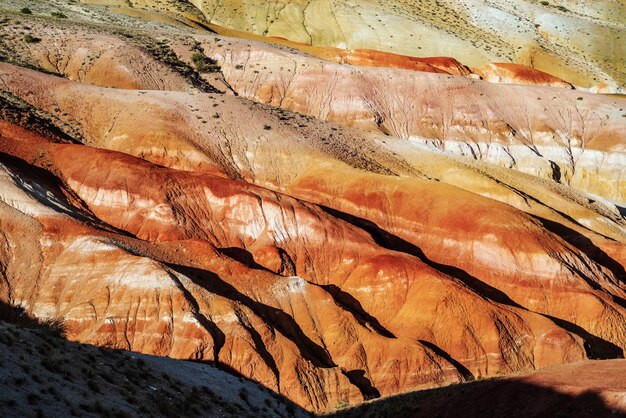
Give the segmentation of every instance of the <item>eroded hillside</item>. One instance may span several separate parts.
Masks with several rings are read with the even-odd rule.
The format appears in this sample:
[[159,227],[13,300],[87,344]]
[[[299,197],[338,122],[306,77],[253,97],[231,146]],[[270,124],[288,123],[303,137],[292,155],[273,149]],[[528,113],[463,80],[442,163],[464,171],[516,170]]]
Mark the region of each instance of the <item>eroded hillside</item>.
[[625,9],[623,3],[611,0],[587,2],[569,1],[540,1],[414,0],[359,0],[331,0],[313,1],[307,0],[258,2],[253,1],[193,0],[209,22],[228,27],[266,36],[273,36],[313,45],[354,49],[373,49],[415,56],[452,56],[471,66],[480,66],[493,61],[511,62],[531,66],[583,87],[589,87],[605,83],[621,88],[626,81],[624,58],[626,54]]
[[[214,364],[256,381],[308,409],[319,412],[416,389],[600,358],[622,358],[626,347],[626,221],[624,217],[623,151],[626,126],[621,99],[579,92],[563,87],[501,85],[468,78],[460,65],[441,68],[442,61],[418,62],[434,71],[411,71],[395,65],[378,66],[376,52],[356,56],[369,66],[344,65],[298,49],[206,33],[196,12],[185,14],[132,2],[171,21],[102,6],[51,2],[65,7],[66,18],[52,18],[41,2],[32,17],[14,10],[6,13],[1,27],[4,62],[0,67],[0,298],[42,319],[62,318],[72,341]],[[456,147],[471,158],[441,152]],[[503,65],[490,71],[515,71]]]

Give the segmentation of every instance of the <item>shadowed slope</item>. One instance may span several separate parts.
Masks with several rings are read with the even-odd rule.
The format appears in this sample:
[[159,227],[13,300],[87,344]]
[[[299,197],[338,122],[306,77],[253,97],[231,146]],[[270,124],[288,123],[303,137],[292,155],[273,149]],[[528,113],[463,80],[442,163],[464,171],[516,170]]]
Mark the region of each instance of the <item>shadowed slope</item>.
[[614,360],[573,364],[505,378],[499,378],[451,386],[444,388],[410,393],[379,400],[333,414],[326,415],[340,418],[365,417],[394,417],[400,414],[409,417],[437,416],[444,417],[455,417],[461,414],[466,417],[496,417],[509,416],[528,417],[543,416],[600,417],[626,417],[626,406],[624,399],[626,384],[624,377],[626,370],[626,360]]

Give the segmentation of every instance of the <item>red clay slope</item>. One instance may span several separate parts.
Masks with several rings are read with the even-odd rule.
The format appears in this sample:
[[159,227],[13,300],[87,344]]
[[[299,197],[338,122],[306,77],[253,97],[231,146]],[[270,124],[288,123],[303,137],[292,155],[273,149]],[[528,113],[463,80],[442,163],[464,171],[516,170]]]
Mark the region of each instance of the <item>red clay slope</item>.
[[[239,181],[163,168],[123,154],[75,145],[54,145],[5,124],[0,147],[18,158],[3,156],[3,239],[11,246],[30,246],[19,252],[17,260],[4,251],[5,281],[4,299],[23,306],[39,317],[62,317],[68,322],[71,339],[162,355],[218,362],[287,395],[309,409],[324,410],[345,399],[352,403],[369,396],[388,395],[417,387],[459,380],[462,376],[504,373],[585,359],[583,340],[540,315],[486,298],[461,280],[438,270],[418,257],[379,246],[369,233],[320,207]],[[21,264],[26,254],[37,254],[35,263]],[[27,163],[34,162],[47,171],[37,170]]]

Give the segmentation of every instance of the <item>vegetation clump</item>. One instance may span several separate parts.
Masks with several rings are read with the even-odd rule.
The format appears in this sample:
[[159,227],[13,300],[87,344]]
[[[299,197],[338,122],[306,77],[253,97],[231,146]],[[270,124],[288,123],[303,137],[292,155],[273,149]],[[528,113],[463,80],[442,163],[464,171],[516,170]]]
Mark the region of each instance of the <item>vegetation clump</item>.
[[215,60],[206,56],[200,52],[194,52],[191,57],[195,67],[198,72],[217,72],[221,69]]
[[158,60],[165,64],[186,78],[196,87],[205,92],[217,93],[220,92],[207,83],[199,76],[199,72],[186,63],[180,60],[177,55],[170,47],[166,40],[155,40],[151,38],[143,38],[142,40],[148,52]]
[[24,39],[25,42],[31,44],[35,43],[39,43],[41,40],[40,38],[33,36],[30,34],[26,34],[23,39]]

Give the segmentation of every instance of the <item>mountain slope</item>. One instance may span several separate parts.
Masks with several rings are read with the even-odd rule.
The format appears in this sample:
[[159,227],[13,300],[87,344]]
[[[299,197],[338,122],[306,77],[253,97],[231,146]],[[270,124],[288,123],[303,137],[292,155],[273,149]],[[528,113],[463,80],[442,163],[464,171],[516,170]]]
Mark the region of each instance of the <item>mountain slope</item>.
[[395,1],[307,0],[262,2],[242,1],[195,0],[191,2],[202,11],[208,22],[265,36],[275,36],[313,45],[354,49],[373,49],[415,56],[451,56],[471,66],[480,66],[494,61],[512,62],[530,66],[549,73],[577,85],[588,87],[603,83],[622,88],[626,80],[624,71],[625,37],[624,18],[626,11],[622,3],[613,1],[597,1],[584,3],[572,1],[552,2],[525,1],[513,2],[507,0],[487,1],[468,0],[460,1]]
[[[64,185],[62,191],[89,211],[85,216],[70,209],[70,217],[87,220],[93,215],[106,229],[123,230],[147,242],[158,244],[158,251],[145,246],[131,251],[149,257],[137,259],[122,252],[116,265],[110,255],[104,258],[98,254],[119,252],[119,245],[93,238],[94,231],[84,237],[66,240],[72,229],[60,228],[59,221],[46,220],[56,232],[50,239],[63,245],[43,252],[44,265],[57,266],[38,280],[38,272],[28,283],[46,280],[36,287],[51,289],[38,293],[10,278],[11,300],[28,304],[37,316],[62,316],[69,322],[74,339],[183,358],[218,360],[314,409],[325,409],[343,399],[351,400],[368,395],[368,386],[359,385],[356,393],[344,375],[352,370],[370,370],[365,375],[378,393],[392,393],[415,385],[459,379],[463,372],[481,376],[499,371],[524,370],[584,358],[578,327],[589,330],[582,334],[593,348],[592,355],[615,355],[615,347],[623,347],[623,313],[618,301],[624,296],[621,281],[558,237],[542,231],[541,225],[502,205],[508,230],[519,220],[520,229],[511,234],[529,246],[516,248],[529,256],[507,260],[501,274],[511,280],[510,271],[527,271],[521,266],[533,259],[534,252],[547,250],[546,273],[533,269],[519,277],[525,283],[538,282],[537,295],[548,296],[542,289],[543,276],[554,271],[571,271],[561,278],[565,287],[558,298],[567,304],[548,299],[545,305],[528,305],[536,297],[526,284],[524,292],[516,283],[502,289],[495,269],[487,263],[485,275],[481,270],[481,255],[472,251],[455,260],[460,271],[445,267],[451,261],[439,258],[444,253],[431,231],[446,230],[448,244],[464,255],[466,235],[474,247],[485,228],[498,238],[498,245],[484,241],[490,253],[508,248],[505,232],[497,230],[500,214],[479,209],[486,204],[493,209],[494,202],[473,194],[462,195],[465,206],[462,213],[438,219],[432,215],[445,212],[431,206],[428,222],[403,213],[401,196],[379,200],[385,203],[386,220],[379,219],[378,199],[368,198],[371,209],[355,211],[341,199],[325,197],[325,183],[308,179],[333,178],[329,174],[314,173],[299,154],[299,163],[275,178],[276,172],[264,160],[247,156],[266,170],[248,170],[246,177],[340,212],[333,212],[240,182],[225,179],[223,173],[243,173],[235,161],[208,158],[221,155],[211,149],[223,142],[198,142],[212,170],[201,168],[202,174],[168,170],[119,154],[78,145],[55,145],[7,124],[3,131],[3,150],[55,173]],[[179,300],[167,309],[174,321],[191,324],[174,328],[155,341],[142,337],[146,326],[156,326],[156,317],[136,317],[135,308],[128,311],[128,290],[137,269],[159,283],[159,295],[169,288],[167,299]],[[382,191],[400,181],[406,184],[402,187],[451,208],[447,195],[458,199],[460,190],[448,193],[442,183],[416,179],[394,178],[379,174],[359,174],[362,186]],[[385,369],[377,355],[397,351],[406,362],[411,351],[422,373],[404,381],[386,381]],[[76,84],[84,101],[93,92],[98,101],[92,104],[105,106],[114,118],[113,128],[125,130],[134,125],[123,122],[133,120],[135,127],[138,114],[116,112],[99,93],[100,89]],[[77,273],[71,266],[83,259],[84,247],[96,252],[82,262],[96,263],[91,270],[80,270],[94,281],[87,293],[62,280],[68,272]],[[210,318],[223,316],[243,301],[247,309],[215,327],[203,324],[204,320],[187,322],[186,310],[201,312]],[[16,161],[9,168],[7,179],[32,184],[24,190],[49,188],[50,186],[35,186],[27,173],[33,169]],[[178,102],[188,93],[121,93],[126,107],[135,99],[151,101],[152,94]],[[71,83],[45,76],[39,82],[50,83],[46,91],[59,81],[64,87],[58,91],[55,103],[73,103]],[[573,336],[549,320],[520,308],[520,305],[564,319],[560,324],[579,336]],[[245,350],[231,338],[242,331],[261,340]],[[549,335],[548,339],[527,340],[513,352],[503,348],[523,335]],[[305,366],[320,387],[312,391],[308,381],[289,373]],[[347,213],[378,225],[392,240],[378,238],[375,230],[350,218]],[[345,330],[349,323],[355,342],[335,340],[337,330],[333,324],[343,324],[339,329]],[[468,305],[457,313],[457,307],[444,308],[446,313],[438,313],[447,304],[440,304],[453,294],[457,304],[465,297]],[[352,191],[345,198],[362,200],[357,189],[344,181],[335,184],[333,195],[340,197],[344,194],[335,186],[343,184]],[[199,251],[206,255],[190,264],[189,258],[170,253],[175,248],[195,254]],[[276,298],[275,290],[269,294],[260,290],[288,286],[285,303]],[[236,113],[224,108],[218,121],[223,130]],[[30,76],[29,72],[6,67],[2,78]],[[2,200],[24,213],[21,200],[10,193]],[[216,303],[205,304],[209,294],[216,294],[226,310],[214,311]],[[360,347],[365,357],[354,365],[350,346]],[[372,297],[372,291],[387,282],[386,298]],[[262,324],[281,331],[280,334],[253,331]],[[105,302],[105,315],[79,301],[92,301],[96,307]],[[422,248],[427,257],[396,242],[408,242]],[[433,321],[440,314],[451,320],[443,328]],[[487,292],[495,301],[481,302],[476,292]],[[424,232],[421,238],[405,236],[403,229]],[[290,302],[303,289],[306,304]],[[447,354],[442,359],[428,348],[432,344]],[[509,294],[513,301],[499,297],[490,286]],[[369,319],[359,326],[352,309]],[[258,356],[259,365],[249,370],[250,355]],[[106,114],[95,107],[80,106],[91,114]],[[269,313],[274,309],[288,313],[284,320]],[[131,287],[139,286],[134,292],[145,294],[143,279]],[[335,300],[339,305],[331,311],[324,301]],[[230,155],[236,155],[237,142],[230,142]],[[445,360],[449,356],[462,364],[462,369]],[[474,223],[451,220],[474,216]],[[458,336],[451,332],[451,323],[459,324]],[[483,224],[477,223],[475,216],[469,213],[482,213]],[[105,122],[112,139],[120,136]],[[409,343],[409,338],[428,342],[428,345]],[[97,133],[98,124],[91,118],[90,129]],[[346,160],[361,165],[358,154]],[[581,307],[572,309],[572,301],[580,298]],[[32,83],[9,82],[11,86],[36,85]],[[151,118],[153,124],[160,113],[157,106]],[[126,271],[121,277],[106,271]],[[48,212],[35,211],[36,220]],[[217,288],[207,285],[219,277]],[[326,347],[317,353],[307,347]],[[66,109],[80,118],[80,110]],[[424,310],[425,303],[439,308]],[[91,325],[80,318],[93,317]],[[90,143],[89,130],[82,136]],[[147,111],[146,104],[133,107]],[[455,245],[450,233],[458,234]],[[309,158],[319,159],[319,150]],[[247,283],[265,284],[249,288]],[[104,293],[93,293],[101,285]],[[241,100],[233,97],[231,107]],[[391,277],[407,277],[399,282]],[[308,307],[301,313],[295,307]],[[296,367],[303,355],[306,361]],[[229,257],[237,261],[230,267]],[[287,128],[272,128],[277,133]],[[247,281],[237,276],[250,275]],[[399,298],[388,297],[397,291]],[[194,95],[196,106],[202,106]]]
[[[577,92],[562,88],[500,85],[471,79],[449,60],[414,61],[435,70],[426,72],[376,65],[377,52],[343,55],[341,59],[373,60],[368,67],[338,64],[296,49],[207,33],[190,13],[184,20],[172,3],[130,2],[139,10],[116,4],[104,7],[56,1],[35,4],[36,17],[12,13],[2,20],[2,43],[9,55],[0,66],[0,299],[40,319],[63,319],[71,341],[213,364],[255,381],[314,412],[419,389],[583,361],[589,358],[622,358],[626,347],[626,221],[617,202],[624,198],[621,170],[624,124],[619,99]],[[70,19],[46,17],[54,5],[63,6]],[[554,120],[559,111],[586,115],[586,119]],[[454,144],[471,158],[440,152]],[[24,36],[23,30],[40,36],[38,42]],[[507,154],[514,163],[501,163]]]

